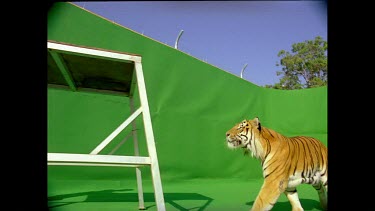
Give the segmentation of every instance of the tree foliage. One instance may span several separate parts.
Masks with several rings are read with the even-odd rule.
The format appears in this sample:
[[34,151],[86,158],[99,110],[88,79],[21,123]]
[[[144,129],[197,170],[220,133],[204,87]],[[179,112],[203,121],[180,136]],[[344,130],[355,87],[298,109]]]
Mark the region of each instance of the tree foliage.
[[327,41],[323,40],[319,35],[313,40],[308,40],[304,42],[298,43],[294,43],[292,46],[292,51],[290,52],[283,50],[279,51],[278,57],[281,57],[280,62],[275,65],[278,66],[282,66],[282,70],[276,72],[277,76],[281,76],[280,81],[272,85],[265,85],[265,87],[279,89],[286,89],[286,90],[310,88],[323,86],[327,85],[327,53],[328,47]]

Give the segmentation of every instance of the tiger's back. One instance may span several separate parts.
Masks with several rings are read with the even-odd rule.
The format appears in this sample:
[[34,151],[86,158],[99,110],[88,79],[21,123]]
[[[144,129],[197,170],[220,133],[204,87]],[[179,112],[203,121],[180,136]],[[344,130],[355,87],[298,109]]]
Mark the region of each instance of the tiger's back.
[[[328,171],[327,167],[328,160],[327,147],[318,140],[312,137],[303,136],[287,137],[267,128],[261,128],[268,133],[270,137],[265,136],[265,142],[270,141],[270,145],[273,145],[265,156],[264,162],[262,162],[263,172],[264,178],[271,177],[275,178],[282,177],[288,177],[288,187],[295,187],[299,184],[305,183],[306,184],[317,184],[321,179],[323,182],[323,186],[327,184]],[[274,139],[271,139],[272,136],[278,138]]]

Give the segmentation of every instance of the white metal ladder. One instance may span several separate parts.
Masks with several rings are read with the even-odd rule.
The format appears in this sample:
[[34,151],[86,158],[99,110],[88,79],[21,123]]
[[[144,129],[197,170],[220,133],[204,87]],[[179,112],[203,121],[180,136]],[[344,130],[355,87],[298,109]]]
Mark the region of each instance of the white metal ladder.
[[[114,166],[135,167],[136,171],[139,205],[139,209],[145,209],[144,204],[141,172],[139,166],[150,166],[156,205],[158,211],[165,211],[165,205],[160,174],[158,161],[155,144],[148,102],[142,67],[141,58],[140,56],[91,48],[56,42],[48,41],[48,48],[54,60],[69,86],[73,91],[77,90],[72,77],[63,61],[59,55],[59,52],[95,58],[114,60],[121,61],[119,60],[129,61],[134,63],[135,77],[133,72],[133,78],[131,90],[134,90],[133,85],[137,85],[140,99],[140,107],[135,110],[133,100],[133,96],[129,95],[131,115],[94,149],[88,154],[58,153],[47,153],[48,165],[95,166]],[[104,149],[114,138],[131,123],[134,143],[135,156],[105,155],[97,154]],[[139,155],[138,143],[136,131],[136,123],[134,120],[141,114],[142,114],[148,153],[148,157]]]

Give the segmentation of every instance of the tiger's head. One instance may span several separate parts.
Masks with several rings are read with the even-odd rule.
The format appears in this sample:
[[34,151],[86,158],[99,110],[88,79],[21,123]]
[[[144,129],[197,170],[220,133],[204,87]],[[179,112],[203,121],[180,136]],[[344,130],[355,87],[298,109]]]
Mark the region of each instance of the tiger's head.
[[[261,131],[261,125],[258,117],[255,118],[251,120],[244,120],[241,122],[236,124],[236,125],[226,132],[226,136],[227,146],[232,149],[243,148],[250,151],[254,152],[256,147],[257,148],[260,146],[256,146],[260,143],[257,140],[259,139]],[[253,152],[252,155],[254,155]]]

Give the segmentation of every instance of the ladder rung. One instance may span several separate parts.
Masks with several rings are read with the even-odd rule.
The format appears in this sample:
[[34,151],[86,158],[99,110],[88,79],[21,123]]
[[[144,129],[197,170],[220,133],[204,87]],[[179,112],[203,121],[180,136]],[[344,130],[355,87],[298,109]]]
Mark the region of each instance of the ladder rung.
[[50,162],[46,163],[49,165],[64,166],[105,166],[122,167],[133,167],[137,168],[142,167],[147,165],[149,164],[123,164],[99,163],[93,163],[75,162]]
[[[51,163],[63,162],[67,162],[66,164],[72,163],[81,164],[90,163],[95,165],[104,164],[108,166],[108,163],[112,165],[117,164],[116,166],[122,166],[127,165],[131,166],[138,165],[150,165],[151,163],[150,157],[138,156],[131,156],[109,155],[100,155],[82,154],[60,153],[48,153],[47,158],[48,162]],[[52,164],[50,165],[54,165],[56,164]]]

